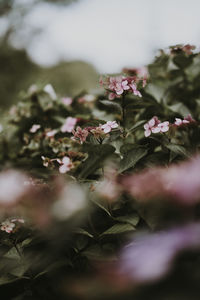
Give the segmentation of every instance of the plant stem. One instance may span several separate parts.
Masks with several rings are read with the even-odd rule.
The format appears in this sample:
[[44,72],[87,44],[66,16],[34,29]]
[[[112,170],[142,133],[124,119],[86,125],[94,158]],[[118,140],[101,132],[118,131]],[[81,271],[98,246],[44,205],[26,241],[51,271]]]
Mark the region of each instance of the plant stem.
[[122,95],[122,121],[123,133],[123,137],[125,137],[125,97],[126,96]]

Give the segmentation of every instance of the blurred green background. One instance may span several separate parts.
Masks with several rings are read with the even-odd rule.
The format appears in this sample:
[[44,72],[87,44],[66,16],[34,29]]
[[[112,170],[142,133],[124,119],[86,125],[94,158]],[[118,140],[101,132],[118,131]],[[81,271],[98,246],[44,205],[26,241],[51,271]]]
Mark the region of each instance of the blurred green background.
[[[97,72],[93,66],[83,61],[78,61],[62,62],[55,66],[46,68],[37,65],[30,60],[25,49],[19,50],[11,46],[9,42],[10,36],[13,32],[18,30],[23,24],[23,19],[32,8],[40,2],[48,2],[55,6],[56,5],[68,5],[75,1],[74,0],[56,1],[28,1],[0,0],[0,17],[8,20],[8,26],[6,30],[0,37],[0,109],[1,111],[7,108],[12,104],[17,102],[20,98],[20,92],[27,89],[31,84],[44,85],[48,83],[52,84],[59,96],[73,96],[83,91],[87,91],[88,92],[97,88],[99,76]],[[13,20],[13,15],[17,17]]]

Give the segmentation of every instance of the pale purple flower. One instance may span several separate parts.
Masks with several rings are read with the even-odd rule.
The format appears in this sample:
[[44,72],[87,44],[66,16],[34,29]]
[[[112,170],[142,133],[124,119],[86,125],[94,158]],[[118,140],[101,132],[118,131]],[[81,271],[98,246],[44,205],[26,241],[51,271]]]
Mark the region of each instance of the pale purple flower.
[[116,121],[108,121],[106,124],[99,126],[103,129],[104,133],[108,133],[113,129],[118,127],[118,125]]
[[67,117],[65,121],[65,122],[61,128],[61,132],[65,133],[66,132],[71,133],[73,130],[77,122],[77,118],[69,117]]
[[46,132],[46,136],[50,138],[55,136],[55,135],[57,132],[57,130],[53,129],[55,130],[51,130]]
[[183,251],[189,249],[200,249],[200,223],[194,223],[182,227],[159,232],[156,233],[146,234],[140,237],[134,237],[134,241],[122,249],[121,256],[119,260],[119,269],[121,274],[127,276],[134,281],[138,283],[148,282],[158,280],[162,278],[172,268],[173,262],[177,255]]
[[183,119],[183,120],[179,118],[175,118],[175,120],[174,125],[179,126],[190,123],[188,120]]
[[167,132],[169,129],[169,122],[167,121],[160,123],[156,126],[159,128],[160,132]]
[[37,124],[33,124],[29,131],[29,132],[34,133],[38,131],[41,127],[41,125]]
[[71,104],[73,100],[71,97],[63,97],[61,100],[63,104],[67,106],[71,105]]
[[70,159],[69,157],[65,156],[61,161],[61,166],[59,168],[59,172],[63,174],[69,171],[73,168],[73,164]]
[[72,132],[74,136],[73,139],[75,139],[76,141],[76,139],[80,140],[80,142],[81,144],[86,141],[86,139],[89,133],[87,129],[80,129],[82,128],[78,126],[76,129],[76,132],[74,129]]
[[134,95],[141,97],[142,97],[141,93],[137,90],[137,87],[135,82],[133,80],[130,85],[131,88]]
[[132,91],[134,95],[136,95],[140,97],[142,97],[141,93],[137,90],[137,88],[136,81],[132,79],[135,77],[127,77],[121,76],[117,76],[115,77],[109,77],[106,82],[103,82],[103,80],[101,80],[101,84],[106,85],[108,90],[109,90],[109,100],[114,100],[112,99],[118,98],[126,92],[129,91],[131,92]]
[[152,132],[155,133],[159,132],[161,130],[157,128],[159,127],[157,127],[160,122],[161,121],[159,121],[157,116],[155,116],[151,119],[145,124],[144,125],[145,133],[144,131],[145,137],[146,137],[150,136]]
[[176,126],[180,126],[185,125],[190,123],[194,123],[195,121],[189,113],[183,120],[179,118],[175,118],[175,120],[174,125]]

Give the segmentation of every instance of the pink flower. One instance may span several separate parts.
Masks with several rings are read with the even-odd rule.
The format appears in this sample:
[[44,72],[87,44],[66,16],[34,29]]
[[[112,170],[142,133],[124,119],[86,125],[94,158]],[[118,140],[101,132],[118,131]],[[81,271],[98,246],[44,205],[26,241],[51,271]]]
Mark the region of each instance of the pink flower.
[[183,120],[179,118],[175,118],[175,120],[174,125],[179,126],[180,126],[191,123],[195,122],[195,121],[189,113]]
[[117,128],[118,127],[118,123],[117,125],[116,121],[108,121],[106,124],[102,125],[101,126],[102,130],[103,128],[104,133],[109,133],[113,128]]
[[74,129],[72,132],[74,136],[74,139],[76,139],[80,140],[81,144],[86,141],[86,139],[89,133],[87,129],[80,129],[82,128],[78,126],[76,129],[76,132]]
[[61,128],[61,132],[66,133],[64,132],[69,132],[69,133],[73,131],[74,127],[75,126],[77,122],[77,118],[69,117],[67,117],[65,121],[65,122]]
[[119,77],[110,77],[109,82],[110,80],[110,83],[108,87],[109,89],[113,91],[118,95],[124,94],[123,93],[123,92],[130,89],[129,84],[128,86],[128,81],[123,77],[121,76],[117,76]]
[[132,90],[134,95],[141,97],[142,97],[141,93],[137,90],[137,87],[134,81],[132,81],[130,85],[130,86]]
[[134,95],[136,95],[140,97],[142,97],[141,93],[137,90],[137,88],[136,81],[132,80],[135,78],[133,77],[115,76],[117,77],[109,77],[106,82],[103,82],[102,78],[101,80],[101,84],[106,85],[108,90],[110,91],[109,96],[109,100],[114,100],[112,99],[118,98],[125,92],[130,91],[130,92],[132,91]]
[[73,100],[71,97],[65,97],[61,99],[62,103],[67,106],[71,105],[71,104]]
[[54,137],[54,136],[57,132],[57,130],[51,130],[47,132],[46,131],[46,136],[50,138],[53,137]]
[[70,159],[69,157],[65,156],[61,161],[61,166],[59,168],[59,172],[63,174],[69,171],[73,168],[73,164]]
[[14,229],[16,225],[15,223],[17,222],[20,223],[25,223],[24,219],[15,218],[15,219],[10,220],[8,219],[1,223],[1,225],[0,230],[4,231],[8,233],[11,233]]
[[169,129],[169,122],[167,121],[160,123],[157,125],[157,127],[160,131],[158,132],[167,132]]
[[41,128],[41,125],[37,124],[33,124],[29,131],[29,132],[34,133],[39,129]]
[[11,233],[13,230],[15,226],[15,223],[14,223],[9,220],[7,220],[3,222],[2,221],[0,229],[3,231],[8,232],[6,233]]
[[145,137],[146,137],[150,136],[152,132],[155,133],[160,131],[157,127],[157,125],[161,122],[159,121],[157,116],[154,116],[153,118],[144,125],[145,133],[144,131]]

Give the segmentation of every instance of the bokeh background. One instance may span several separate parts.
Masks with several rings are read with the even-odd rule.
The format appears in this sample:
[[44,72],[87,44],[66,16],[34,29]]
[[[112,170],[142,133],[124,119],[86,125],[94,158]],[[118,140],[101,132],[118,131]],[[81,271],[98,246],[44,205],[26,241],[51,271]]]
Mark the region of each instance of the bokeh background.
[[0,109],[3,110],[18,101],[21,92],[34,83],[42,85],[50,82],[61,96],[72,96],[85,90],[94,92],[98,87],[98,79],[100,73],[119,73],[123,67],[138,67],[150,63],[158,49],[174,44],[183,43],[196,44],[199,51],[200,41],[199,0],[138,0],[26,0],[0,0]]

